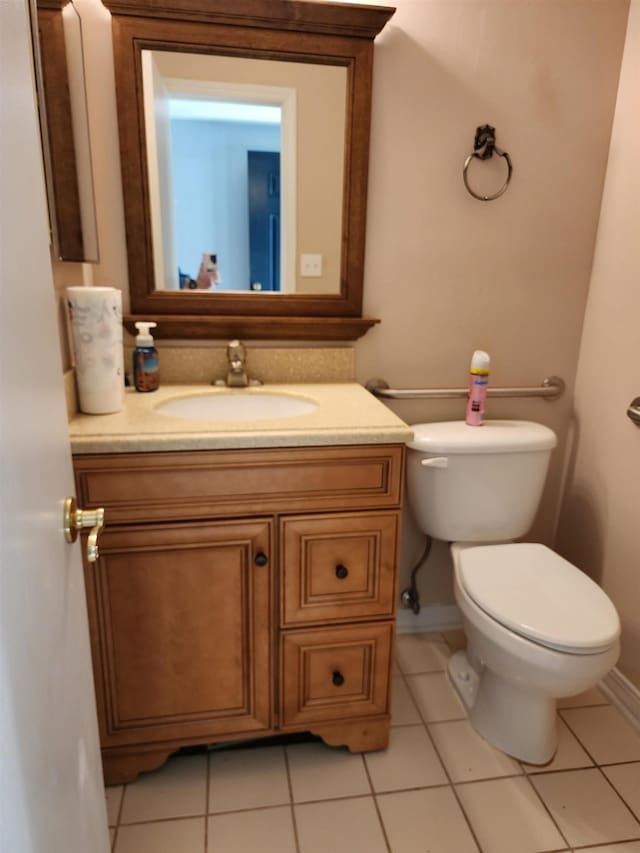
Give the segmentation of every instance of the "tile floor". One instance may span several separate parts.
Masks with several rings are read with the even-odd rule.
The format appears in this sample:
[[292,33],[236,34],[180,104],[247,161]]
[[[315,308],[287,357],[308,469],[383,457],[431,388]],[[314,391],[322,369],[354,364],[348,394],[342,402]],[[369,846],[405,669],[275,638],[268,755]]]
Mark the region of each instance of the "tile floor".
[[640,853],[640,736],[597,688],[560,704],[558,720],[560,739],[556,757],[544,768],[522,764],[492,748],[473,731],[445,673],[447,658],[461,644],[461,633],[399,635],[394,673],[391,743],[387,751],[360,756],[316,742],[261,746],[173,757],[162,769],[140,777],[136,783],[107,789],[107,803],[114,853],[553,853],[587,850],[591,853]]

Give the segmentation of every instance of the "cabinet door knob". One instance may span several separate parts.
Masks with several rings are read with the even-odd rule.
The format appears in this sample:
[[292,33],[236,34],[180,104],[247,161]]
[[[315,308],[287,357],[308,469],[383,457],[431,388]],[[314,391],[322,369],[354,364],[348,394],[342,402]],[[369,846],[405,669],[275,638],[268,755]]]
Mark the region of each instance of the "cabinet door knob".
[[255,557],[254,561],[256,565],[262,567],[268,564],[268,560],[267,556],[263,552],[259,552]]
[[333,671],[332,681],[335,686],[342,686],[345,680],[344,677],[340,671]]
[[340,579],[345,579],[348,575],[348,568],[341,564],[338,564],[335,569],[336,577]]

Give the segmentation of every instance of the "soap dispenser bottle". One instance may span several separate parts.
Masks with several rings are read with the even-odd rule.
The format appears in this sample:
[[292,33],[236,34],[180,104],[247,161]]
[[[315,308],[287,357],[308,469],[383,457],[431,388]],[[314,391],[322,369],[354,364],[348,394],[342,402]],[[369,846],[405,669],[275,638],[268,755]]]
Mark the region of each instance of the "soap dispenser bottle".
[[156,322],[136,322],[135,326],[138,331],[136,338],[136,346],[133,353],[133,370],[134,384],[136,391],[143,392],[155,391],[159,386],[159,364],[158,353],[154,345],[153,337],[148,330],[157,326]]

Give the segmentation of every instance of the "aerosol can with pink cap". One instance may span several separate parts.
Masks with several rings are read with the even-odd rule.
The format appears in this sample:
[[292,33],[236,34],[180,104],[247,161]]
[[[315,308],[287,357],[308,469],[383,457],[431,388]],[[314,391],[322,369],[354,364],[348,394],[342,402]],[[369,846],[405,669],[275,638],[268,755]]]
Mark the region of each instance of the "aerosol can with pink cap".
[[465,421],[467,425],[476,426],[482,426],[486,400],[490,362],[490,356],[484,351],[478,350],[473,353],[470,367],[469,390]]

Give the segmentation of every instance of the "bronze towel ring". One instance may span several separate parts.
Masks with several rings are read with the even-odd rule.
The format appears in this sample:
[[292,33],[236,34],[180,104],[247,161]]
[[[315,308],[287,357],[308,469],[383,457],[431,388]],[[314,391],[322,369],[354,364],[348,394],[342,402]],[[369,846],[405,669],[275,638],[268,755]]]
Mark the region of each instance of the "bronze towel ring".
[[[513,170],[511,161],[507,152],[499,149],[495,142],[495,128],[486,125],[477,128],[474,143],[474,151],[466,158],[463,169],[463,181],[468,192],[475,198],[482,201],[491,201],[501,196],[506,190],[510,182]],[[507,177],[500,189],[492,195],[482,195],[473,190],[468,181],[468,168],[474,158],[484,160],[491,158],[494,152],[505,159],[507,166]]]

